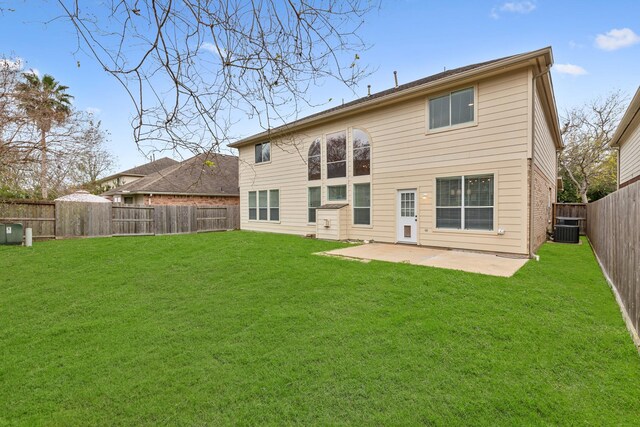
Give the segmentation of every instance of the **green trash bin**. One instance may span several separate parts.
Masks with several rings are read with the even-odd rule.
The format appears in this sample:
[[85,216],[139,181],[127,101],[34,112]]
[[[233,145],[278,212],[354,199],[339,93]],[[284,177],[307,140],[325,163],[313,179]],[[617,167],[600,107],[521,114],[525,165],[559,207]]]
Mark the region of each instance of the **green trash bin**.
[[12,224],[3,224],[0,228],[0,244],[13,245],[21,245],[23,242],[23,234],[24,232],[23,225],[18,223],[14,223]]

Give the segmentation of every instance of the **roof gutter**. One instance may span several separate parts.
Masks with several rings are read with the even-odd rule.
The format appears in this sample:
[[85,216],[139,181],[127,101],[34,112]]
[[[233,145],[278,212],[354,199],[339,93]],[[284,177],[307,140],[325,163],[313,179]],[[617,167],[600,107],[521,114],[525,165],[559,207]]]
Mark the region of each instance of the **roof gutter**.
[[414,96],[417,96],[429,90],[455,82],[476,77],[480,75],[485,75],[489,76],[493,73],[504,72],[506,68],[511,67],[524,66],[529,62],[543,55],[547,64],[552,64],[551,48],[547,47],[539,50],[523,54],[463,72],[421,85],[409,88],[351,106],[338,109],[306,119],[302,119],[289,125],[285,124],[277,128],[260,133],[228,145],[231,148],[236,148],[263,140],[303,129],[312,125],[316,125],[332,119],[337,116],[363,111]]

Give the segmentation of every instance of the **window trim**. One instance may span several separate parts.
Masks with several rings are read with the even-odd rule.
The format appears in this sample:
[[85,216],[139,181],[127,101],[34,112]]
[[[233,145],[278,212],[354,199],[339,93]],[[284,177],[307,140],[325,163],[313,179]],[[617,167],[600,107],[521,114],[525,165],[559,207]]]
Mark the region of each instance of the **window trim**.
[[[348,187],[349,187],[347,183],[341,184],[336,184],[338,183],[330,185],[326,185],[326,192],[327,202],[341,202],[348,203],[349,199],[349,191]],[[343,199],[331,199],[329,195],[330,195],[329,187],[330,188],[332,187],[345,187],[345,198]]]
[[[272,155],[272,148],[271,141],[263,141],[265,142],[258,143],[253,145],[254,155],[254,164],[257,165],[267,164],[271,163]],[[256,146],[260,145],[261,146],[266,144],[269,144],[269,160],[267,161],[263,160],[259,162],[255,162],[255,152]]]
[[[351,204],[352,206],[352,217],[351,226],[358,228],[373,228],[373,184],[369,181],[364,182],[357,182],[352,184],[352,194],[353,199]],[[360,185],[366,185],[367,183],[369,186],[369,224],[355,224],[355,209],[364,207],[355,207],[355,186]]]
[[[450,131],[470,127],[478,126],[478,84],[474,84],[436,93],[428,96],[425,102],[425,133],[426,135]],[[430,100],[447,95],[451,96],[451,93],[473,88],[474,98],[474,120],[467,122],[454,125],[445,126],[432,129],[430,127]],[[448,103],[451,107],[451,102]]]
[[[281,192],[280,188],[270,188],[266,189],[260,188],[261,189],[249,190],[247,192],[247,203],[246,207],[247,217],[247,221],[250,222],[271,223],[278,224],[281,222]],[[278,191],[278,220],[272,220],[271,217],[271,191]],[[260,204],[259,193],[266,190],[267,196],[267,202],[266,206],[267,214],[267,220],[260,219]],[[251,208],[249,202],[251,193],[255,193],[255,202],[256,204],[254,208]],[[250,216],[250,209],[256,209],[256,218],[251,220]]]
[[[454,174],[439,175],[433,178],[433,205],[432,209],[433,221],[432,231],[435,233],[473,234],[471,235],[499,235],[498,230],[500,228],[497,224],[498,220],[498,203],[499,197],[498,190],[499,172],[495,171],[476,171],[465,174],[462,173]],[[464,196],[464,181],[465,177],[483,176],[484,175],[493,175],[494,180],[493,185],[494,198],[493,203],[493,230],[464,229],[464,222],[465,216],[463,210],[461,217],[461,229],[445,228],[437,228],[437,180],[444,178],[456,178],[458,177],[462,179],[462,186],[461,190]],[[464,197],[462,197],[460,209],[464,209]]]

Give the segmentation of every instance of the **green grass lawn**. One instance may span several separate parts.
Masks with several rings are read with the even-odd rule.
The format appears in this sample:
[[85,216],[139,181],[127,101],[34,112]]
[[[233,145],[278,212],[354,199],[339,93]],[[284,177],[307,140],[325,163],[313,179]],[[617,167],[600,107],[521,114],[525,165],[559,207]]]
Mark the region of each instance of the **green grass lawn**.
[[563,424],[637,425],[640,418],[640,359],[627,332],[617,306],[588,246],[545,245],[540,252],[541,262],[530,261],[511,279],[424,267],[380,262],[363,263],[312,254],[345,245],[296,237],[245,232],[230,232],[194,235],[73,240],[38,243],[32,248],[0,247],[0,424],[108,425],[173,424],[309,424],[396,425],[400,424],[483,425]]

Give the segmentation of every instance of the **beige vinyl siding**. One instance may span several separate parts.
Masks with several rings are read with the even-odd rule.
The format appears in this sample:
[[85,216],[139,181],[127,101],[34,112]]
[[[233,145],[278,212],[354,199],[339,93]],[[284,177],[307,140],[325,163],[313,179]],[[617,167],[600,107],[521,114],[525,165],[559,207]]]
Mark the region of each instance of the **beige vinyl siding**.
[[631,125],[635,127],[629,134],[629,137],[622,140],[621,143],[619,155],[620,169],[620,177],[619,182],[622,184],[640,175],[640,124],[637,120],[636,123]]
[[[307,187],[322,185],[322,202],[326,203],[326,185],[346,184],[349,207],[345,208],[348,238],[389,242],[396,242],[397,189],[416,189],[418,201],[418,245],[527,254],[527,156],[530,138],[529,74],[527,68],[523,70],[477,82],[477,125],[432,133],[427,131],[426,105],[429,94],[341,119],[306,130],[297,139],[296,145],[274,143],[270,164],[253,165],[253,145],[240,147],[241,227],[245,229],[300,234],[315,233],[316,226],[307,224]],[[438,176],[495,174],[494,228],[492,232],[435,230],[435,181]],[[248,221],[247,191],[279,187],[281,202],[281,222],[277,224]],[[326,159],[324,134],[347,129],[348,177],[326,180]],[[363,129],[369,133],[371,140],[371,176],[352,177],[352,128]],[[353,183],[371,182],[371,226],[352,226],[352,207]],[[322,181],[307,182],[306,158],[309,144],[318,137],[322,137]],[[504,235],[497,235],[498,228],[504,229]],[[464,84],[451,90],[470,87]]]
[[540,99],[539,91],[536,91],[534,102],[534,141],[535,147],[534,164],[539,167],[546,177],[554,184],[557,177],[557,162],[556,149],[551,132],[551,130]]

